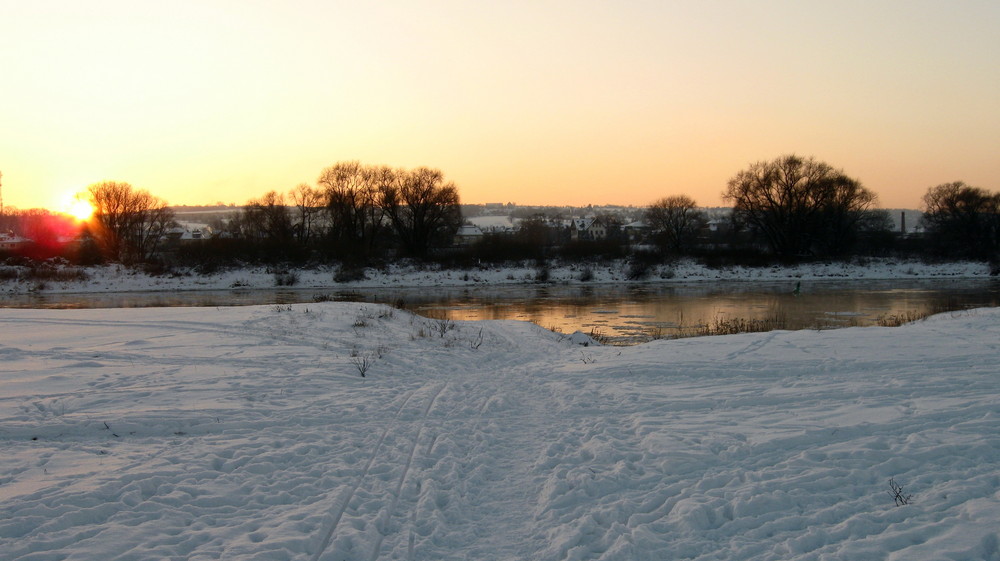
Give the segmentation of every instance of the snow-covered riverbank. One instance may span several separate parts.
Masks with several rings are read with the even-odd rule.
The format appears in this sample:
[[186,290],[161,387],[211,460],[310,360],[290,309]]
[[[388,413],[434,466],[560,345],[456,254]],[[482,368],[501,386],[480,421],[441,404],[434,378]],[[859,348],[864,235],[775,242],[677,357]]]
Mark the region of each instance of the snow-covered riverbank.
[[[0,559],[167,559],[382,559],[613,560],[1000,559],[1000,309],[982,309],[938,316],[903,327],[767,333],[654,342],[630,348],[581,346],[587,337],[556,334],[524,322],[438,322],[379,305],[329,302],[288,306],[79,310],[0,310]],[[890,494],[890,479],[903,487],[903,507]]]
[[0,277],[0,293],[21,294],[34,291],[51,293],[169,291],[272,288],[281,283],[307,288],[374,288],[393,287],[507,285],[537,283],[541,273],[550,283],[565,284],[643,282],[754,281],[956,278],[985,278],[990,276],[990,265],[977,262],[930,264],[914,261],[881,259],[855,263],[813,263],[793,266],[712,268],[687,260],[672,264],[652,266],[640,281],[628,280],[633,269],[629,263],[621,262],[599,265],[553,265],[542,272],[535,266],[480,267],[468,269],[442,269],[432,266],[397,265],[365,269],[362,278],[348,282],[337,282],[339,267],[273,271],[263,267],[240,269],[204,274],[179,269],[175,274],[154,275],[116,265],[71,269],[82,273],[78,278],[68,280],[31,278],[23,268],[6,267],[6,273]]

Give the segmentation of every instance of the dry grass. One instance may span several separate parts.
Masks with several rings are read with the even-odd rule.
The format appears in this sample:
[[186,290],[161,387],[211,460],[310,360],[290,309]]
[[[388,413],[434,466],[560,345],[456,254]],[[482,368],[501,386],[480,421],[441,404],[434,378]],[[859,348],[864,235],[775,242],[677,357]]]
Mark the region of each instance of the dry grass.
[[896,327],[910,323],[923,320],[931,316],[943,313],[968,311],[968,307],[961,304],[956,299],[950,299],[945,301],[933,303],[930,308],[923,310],[909,310],[897,314],[881,315],[876,318],[875,322],[878,326],[887,327]]
[[744,333],[757,333],[785,329],[787,324],[785,317],[778,315],[762,318],[728,318],[720,315],[715,318],[712,323],[706,324],[690,329],[681,329],[682,336],[691,337],[705,336],[728,335]]
[[610,345],[615,344],[615,340],[607,335],[599,328],[593,327],[589,334],[590,338],[596,342],[602,345]]
[[896,327],[924,319],[936,313],[931,311],[920,311],[910,310],[898,314],[880,315],[876,317],[875,322],[878,326],[885,327]]

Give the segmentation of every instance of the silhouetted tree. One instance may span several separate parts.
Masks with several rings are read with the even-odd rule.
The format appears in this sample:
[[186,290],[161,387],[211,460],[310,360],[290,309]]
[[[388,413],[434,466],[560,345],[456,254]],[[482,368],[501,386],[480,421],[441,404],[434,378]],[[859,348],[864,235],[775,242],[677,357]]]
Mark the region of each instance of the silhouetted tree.
[[270,191],[258,199],[253,199],[247,202],[240,214],[238,223],[239,233],[243,238],[254,241],[267,241],[275,245],[289,245],[293,238],[293,232],[290,212],[285,203],[284,196],[274,191]]
[[151,195],[148,191],[134,188],[129,183],[106,181],[92,185],[88,189],[89,201],[94,209],[92,236],[106,258],[128,263],[147,260],[156,250],[165,232],[174,222],[172,212],[163,200]]
[[687,196],[680,195],[663,198],[653,203],[647,210],[644,217],[658,245],[665,250],[680,253],[691,248],[695,241],[700,230],[706,224],[707,220],[704,212],[698,210],[695,201]]
[[324,194],[322,190],[313,188],[307,184],[303,183],[291,190],[289,195],[295,208],[295,217],[292,226],[296,240],[303,245],[307,245],[322,235],[320,222],[320,216],[324,210]]
[[394,184],[382,184],[383,193],[382,198],[383,205],[406,254],[417,257],[425,257],[433,246],[448,245],[461,223],[461,216],[458,192],[453,183],[445,181],[441,171],[422,167],[402,174]]
[[10,231],[14,231],[18,222],[16,209],[8,205],[4,207],[0,208],[0,233],[6,233]]
[[855,254],[863,253],[871,255],[885,254],[896,248],[898,239],[894,231],[895,227],[889,211],[884,209],[872,209],[865,212],[857,225],[857,240],[853,245]]
[[859,224],[876,201],[876,196],[855,180],[825,163],[787,154],[772,161],[755,163],[729,180],[724,198],[733,203],[734,220],[762,238],[772,251],[785,257],[819,253],[842,253],[847,251]]
[[996,258],[1000,248],[1000,193],[992,193],[984,189],[967,185],[959,181],[931,187],[923,197],[924,207],[923,222],[929,233],[935,246],[939,251],[955,256],[990,259]]
[[375,250],[386,227],[385,215],[384,194],[393,189],[403,174],[387,167],[361,165],[358,161],[338,163],[323,170],[318,180],[319,186],[324,189],[330,222],[330,234],[336,249],[351,256],[359,257],[370,256]]
[[830,180],[828,197],[822,205],[816,225],[817,229],[816,241],[819,252],[831,255],[844,255],[853,251],[857,246],[862,236],[875,232],[884,227],[888,216],[872,207],[877,199],[876,195],[862,186],[858,181],[844,177]]

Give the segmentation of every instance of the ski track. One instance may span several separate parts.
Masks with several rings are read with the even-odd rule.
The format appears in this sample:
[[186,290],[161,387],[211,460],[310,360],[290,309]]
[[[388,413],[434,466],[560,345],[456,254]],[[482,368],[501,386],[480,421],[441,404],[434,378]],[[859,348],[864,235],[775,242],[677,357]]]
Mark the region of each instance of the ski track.
[[313,557],[314,561],[318,560],[328,546],[332,537],[336,531],[342,517],[354,495],[363,482],[376,458],[389,431],[393,429],[403,409],[413,395],[412,391],[405,397],[394,418],[394,422],[385,428],[374,448],[373,452],[364,466],[356,482],[350,488],[347,492],[345,497],[338,500],[339,506],[334,516],[329,528],[325,533],[320,545],[316,553]]
[[755,339],[755,340],[743,348],[728,355],[726,358],[730,360],[758,351],[762,349],[772,342],[777,335],[775,332],[769,332],[764,337]]
[[[403,487],[410,473],[416,451],[426,424],[427,418],[441,392],[445,389],[446,384],[439,387],[430,398],[421,418],[418,429],[414,438],[397,484],[392,493],[392,498],[388,508],[384,509],[377,525],[379,530],[375,541],[370,559],[374,561],[378,558],[383,540],[389,530],[388,525],[397,508]],[[427,446],[430,453],[434,441]]]
[[[143,311],[16,311],[1,317],[0,446],[0,559],[131,560],[136,559],[349,560],[489,560],[832,559],[999,559],[1000,449],[997,312],[987,322],[954,317],[900,328],[756,334],[653,343],[634,348],[590,347],[583,350],[568,337],[518,322],[457,323],[451,327],[377,305],[329,304],[304,306],[166,311],[162,323]],[[894,509],[885,484],[893,476],[917,497],[913,505]],[[367,378],[359,377],[351,358],[373,357]]]
[[[392,432],[400,430],[400,415],[415,393],[410,393],[404,399],[392,421],[383,431],[376,444],[371,455],[361,471],[356,482],[348,489],[344,496],[337,501],[338,505],[329,528],[324,534],[321,543],[312,557],[313,561],[321,559],[332,541],[344,515],[355,495],[368,481],[371,468],[382,451],[386,437]],[[383,508],[376,524],[377,533],[369,559],[377,559],[382,541],[388,531],[388,524],[396,509],[403,486],[410,472],[414,457],[429,415],[440,393],[446,388],[448,384],[442,384],[433,390],[427,401],[419,420],[419,427],[412,439],[412,444],[403,464],[397,485],[390,495],[392,499],[387,508]],[[399,465],[399,457],[383,458],[383,463]]]

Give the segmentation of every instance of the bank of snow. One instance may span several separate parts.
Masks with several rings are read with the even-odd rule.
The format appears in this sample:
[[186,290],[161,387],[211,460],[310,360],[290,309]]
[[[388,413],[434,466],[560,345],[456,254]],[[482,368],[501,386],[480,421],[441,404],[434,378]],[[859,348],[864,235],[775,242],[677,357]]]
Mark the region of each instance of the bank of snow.
[[342,277],[339,266],[286,270],[258,266],[203,274],[187,269],[177,269],[171,274],[151,275],[137,269],[114,265],[69,269],[82,273],[77,279],[39,278],[31,275],[26,267],[5,266],[0,277],[0,293],[17,294],[32,292],[70,293],[203,290],[273,288],[280,283],[306,288],[399,288],[433,286],[462,287],[510,285],[536,283],[540,277],[551,283],[564,284],[640,282],[667,283],[707,281],[785,281],[971,278],[988,278],[991,272],[988,264],[979,262],[959,262],[932,264],[905,260],[873,259],[860,262],[812,263],[788,266],[711,268],[690,260],[649,267],[638,281],[632,279],[636,270],[628,261],[617,261],[601,264],[550,265],[541,270],[536,266],[485,266],[466,269],[443,269],[433,265],[395,264],[359,271],[358,279],[347,282],[335,280]]
[[[206,308],[0,311],[0,558],[28,560],[225,559],[300,560],[384,559],[613,560],[1000,559],[1000,308],[941,315],[904,327],[785,332],[655,342],[628,348],[584,346],[586,336],[565,337],[522,322],[449,323],[370,304],[324,303],[307,305]],[[902,485],[910,504],[895,506],[889,478]]]

